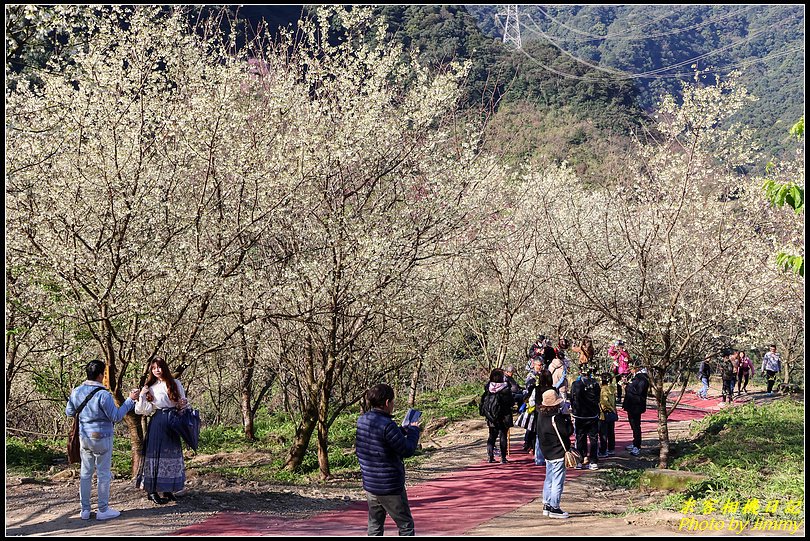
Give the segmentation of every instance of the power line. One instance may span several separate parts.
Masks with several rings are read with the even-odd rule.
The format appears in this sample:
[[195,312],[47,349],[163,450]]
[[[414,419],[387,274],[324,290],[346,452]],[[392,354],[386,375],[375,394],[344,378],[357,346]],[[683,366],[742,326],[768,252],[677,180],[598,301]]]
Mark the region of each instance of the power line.
[[[740,9],[732,13],[728,13],[690,26],[656,34],[650,34],[635,36],[627,36],[623,37],[627,32],[612,34],[608,34],[601,36],[581,31],[566,24],[549,14],[539,6],[535,6],[543,15],[551,21],[577,34],[581,34],[590,38],[573,38],[565,37],[560,39],[586,41],[594,41],[611,39],[628,40],[644,40],[676,34],[715,23],[724,19],[738,15],[760,6],[756,5],[751,5]],[[637,27],[638,28],[649,25],[674,15],[671,13],[656,20]]]
[[[728,45],[668,66],[636,74],[599,66],[586,61],[572,54],[563,48],[544,32],[528,13],[526,17],[534,24],[538,33],[553,46],[572,59],[587,66],[607,73],[617,80],[625,80],[637,78],[675,78],[684,76],[684,73],[672,74],[662,74],[662,73],[678,67],[694,63],[707,57],[724,51],[750,41],[759,35],[782,23],[782,20],[776,22],[751,34],[745,38],[733,42]],[[543,64],[521,49],[525,55],[546,69],[561,76],[594,82],[604,80],[591,77],[578,76],[573,74],[561,72]],[[528,31],[532,29],[526,27]]]

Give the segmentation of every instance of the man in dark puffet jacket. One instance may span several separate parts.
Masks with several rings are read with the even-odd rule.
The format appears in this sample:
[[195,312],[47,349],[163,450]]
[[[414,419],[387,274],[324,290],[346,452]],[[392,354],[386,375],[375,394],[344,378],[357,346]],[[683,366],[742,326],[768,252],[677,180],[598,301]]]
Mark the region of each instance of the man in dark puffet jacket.
[[371,409],[358,418],[356,437],[356,453],[360,464],[363,487],[366,492],[369,507],[368,524],[368,536],[383,535],[386,513],[390,515],[397,525],[401,536],[414,534],[414,523],[407,498],[405,486],[405,471],[403,459],[413,455],[416,449],[421,431],[418,422],[405,427],[400,426],[391,418],[394,407],[394,390],[386,384],[377,384],[366,392],[366,399]]

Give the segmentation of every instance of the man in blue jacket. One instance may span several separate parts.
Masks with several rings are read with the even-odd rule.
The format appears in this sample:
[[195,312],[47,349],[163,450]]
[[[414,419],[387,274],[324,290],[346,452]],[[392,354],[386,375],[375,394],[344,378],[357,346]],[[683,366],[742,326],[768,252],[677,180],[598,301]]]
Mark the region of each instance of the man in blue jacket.
[[79,414],[79,432],[81,459],[80,480],[81,520],[88,520],[90,516],[92,481],[93,472],[96,470],[98,482],[98,510],[96,520],[107,520],[119,516],[121,512],[109,506],[111,475],[111,462],[113,446],[113,424],[123,419],[126,414],[134,408],[139,390],[133,390],[121,406],[116,408],[112,394],[105,388],[102,382],[106,364],[99,360],[92,360],[86,366],[87,380],[73,390],[66,406],[66,415],[73,416],[90,393],[94,393]]
[[415,535],[414,526],[405,488],[405,471],[403,459],[413,455],[416,449],[421,430],[418,423],[411,424],[407,427],[401,427],[392,418],[394,407],[394,389],[387,384],[377,384],[366,392],[366,400],[371,409],[358,418],[356,437],[356,452],[360,465],[364,490],[366,491],[369,508],[368,517],[368,536],[383,535],[386,513],[390,515],[399,528],[399,536]]

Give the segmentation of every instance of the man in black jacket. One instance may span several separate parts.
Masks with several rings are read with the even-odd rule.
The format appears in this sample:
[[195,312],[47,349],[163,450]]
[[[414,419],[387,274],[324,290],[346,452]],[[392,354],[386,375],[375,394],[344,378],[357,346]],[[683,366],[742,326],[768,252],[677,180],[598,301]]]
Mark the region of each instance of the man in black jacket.
[[633,379],[627,386],[625,390],[625,397],[622,406],[628,415],[628,421],[631,427],[633,434],[633,444],[627,447],[633,456],[638,456],[640,452],[641,440],[641,415],[646,411],[647,395],[649,387],[649,380],[647,374],[646,368],[641,368],[636,374]]
[[588,370],[573,383],[571,390],[571,408],[575,423],[576,441],[577,449],[583,457],[583,463],[581,467],[586,467],[593,470],[598,469],[598,420],[600,413],[600,397],[601,389],[599,383],[593,378],[591,370]]

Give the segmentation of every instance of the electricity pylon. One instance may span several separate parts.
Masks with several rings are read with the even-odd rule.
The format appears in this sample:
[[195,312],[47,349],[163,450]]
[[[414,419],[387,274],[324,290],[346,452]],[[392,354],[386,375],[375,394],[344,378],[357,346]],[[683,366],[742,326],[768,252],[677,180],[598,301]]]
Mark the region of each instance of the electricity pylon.
[[503,43],[512,43],[517,49],[522,47],[518,9],[518,5],[505,5],[506,13],[499,13],[500,16],[505,16],[503,39]]

